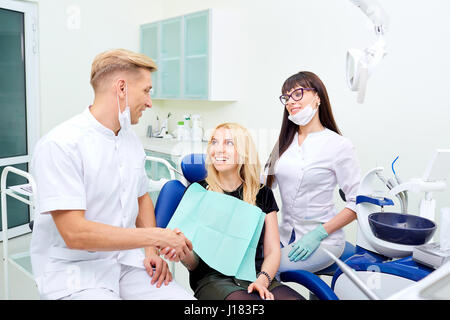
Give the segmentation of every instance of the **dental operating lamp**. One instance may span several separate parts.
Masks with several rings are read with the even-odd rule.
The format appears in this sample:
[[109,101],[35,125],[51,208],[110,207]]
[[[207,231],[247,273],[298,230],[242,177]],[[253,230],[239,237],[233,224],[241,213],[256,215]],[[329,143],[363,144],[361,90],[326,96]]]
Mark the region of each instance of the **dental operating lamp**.
[[387,30],[388,21],[388,17],[386,13],[376,0],[349,0],[355,5],[360,8],[371,21],[373,23],[375,34],[377,38],[376,42],[363,50],[351,48],[347,51],[346,70],[347,81],[350,89],[358,92],[357,99],[357,103],[363,103],[364,101],[367,84],[368,79],[372,73],[375,67],[383,58],[386,55],[387,51],[385,50],[386,44],[384,37]]

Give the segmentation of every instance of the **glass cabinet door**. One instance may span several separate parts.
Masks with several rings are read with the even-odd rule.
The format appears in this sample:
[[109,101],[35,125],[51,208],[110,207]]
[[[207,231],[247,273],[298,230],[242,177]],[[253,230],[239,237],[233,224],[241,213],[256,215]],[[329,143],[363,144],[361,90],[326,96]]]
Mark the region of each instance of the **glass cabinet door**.
[[161,66],[161,89],[160,96],[164,98],[181,98],[181,57],[182,53],[181,40],[181,26],[182,17],[161,21],[161,56],[160,60]]
[[[27,136],[27,123],[26,119],[27,107],[26,102],[25,79],[24,32],[24,13],[4,9],[0,8],[0,114],[0,159],[12,158],[26,156],[28,151]],[[24,224],[29,221],[29,206],[11,197],[6,197],[6,204],[8,212],[8,229],[13,228]],[[7,180],[7,186],[17,184],[23,184],[28,182],[24,179],[16,175],[9,174]],[[11,163],[10,165],[22,170],[28,171],[27,164],[15,164]],[[0,167],[0,176],[3,171],[5,164]],[[0,232],[4,227],[0,220]]]
[[[38,88],[38,76],[37,69],[38,61],[36,41],[37,37],[37,4],[18,1],[1,0],[0,5],[0,177],[5,167],[10,166],[28,172],[32,150],[39,136],[38,98],[37,94]],[[3,226],[0,220],[0,236],[3,236],[3,231],[7,229],[9,238],[29,232],[28,223],[33,211],[28,205],[12,197],[6,196],[6,203],[8,226]],[[7,177],[6,187],[28,183],[27,179],[10,172]]]
[[0,158],[5,158],[23,156],[27,154],[27,133],[26,110],[25,76],[24,35],[24,13],[0,9],[0,110],[1,114],[0,119]]
[[[160,59],[159,54],[159,27],[160,23],[154,23],[141,26],[141,52],[149,57],[154,60],[159,69],[159,63]],[[160,93],[159,86],[159,72],[157,71],[152,73],[152,89],[150,93],[152,98],[158,98]]]
[[184,97],[194,99],[208,99],[209,83],[209,15],[209,11],[203,11],[201,12],[184,16],[184,66],[185,70],[184,79]]

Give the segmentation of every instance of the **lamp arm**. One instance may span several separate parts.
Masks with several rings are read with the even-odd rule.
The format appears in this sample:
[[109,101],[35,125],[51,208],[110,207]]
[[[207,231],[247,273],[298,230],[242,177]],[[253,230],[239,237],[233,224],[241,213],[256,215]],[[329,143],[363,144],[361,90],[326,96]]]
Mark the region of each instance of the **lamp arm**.
[[387,14],[381,6],[377,0],[350,0],[354,5],[361,9],[366,16],[370,19],[374,26],[375,32],[378,35],[386,34],[389,22],[389,18]]

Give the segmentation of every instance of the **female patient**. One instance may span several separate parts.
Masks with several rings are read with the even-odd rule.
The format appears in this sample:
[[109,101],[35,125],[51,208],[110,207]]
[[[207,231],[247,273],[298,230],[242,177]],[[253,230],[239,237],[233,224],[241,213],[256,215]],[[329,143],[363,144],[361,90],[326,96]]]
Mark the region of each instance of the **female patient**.
[[278,208],[271,189],[261,185],[259,181],[260,171],[260,164],[255,146],[248,131],[240,125],[233,123],[225,123],[216,127],[208,144],[206,164],[208,174],[204,181],[199,182],[202,186],[209,190],[230,195],[257,206],[266,214],[264,226],[258,243],[255,260],[257,279],[252,283],[227,276],[211,268],[192,251],[182,262],[190,272],[190,284],[197,299],[222,300],[222,299],[231,300],[278,299],[304,299],[297,292],[273,279],[277,272],[280,262],[280,252],[277,214]]

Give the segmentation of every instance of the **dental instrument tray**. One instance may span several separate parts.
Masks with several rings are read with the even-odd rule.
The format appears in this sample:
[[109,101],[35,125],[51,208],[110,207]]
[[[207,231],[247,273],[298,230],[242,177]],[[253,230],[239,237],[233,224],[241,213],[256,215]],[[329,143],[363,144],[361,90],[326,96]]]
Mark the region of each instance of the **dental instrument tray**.
[[422,245],[428,242],[433,235],[436,229],[436,224],[432,221],[428,219],[414,215],[389,212],[377,212],[369,215],[368,218],[371,229],[376,238],[394,243],[408,245]]
[[450,260],[450,250],[442,250],[439,243],[434,242],[434,243],[425,244],[420,246],[415,247],[413,250],[413,260],[430,267],[436,269],[438,268]]

